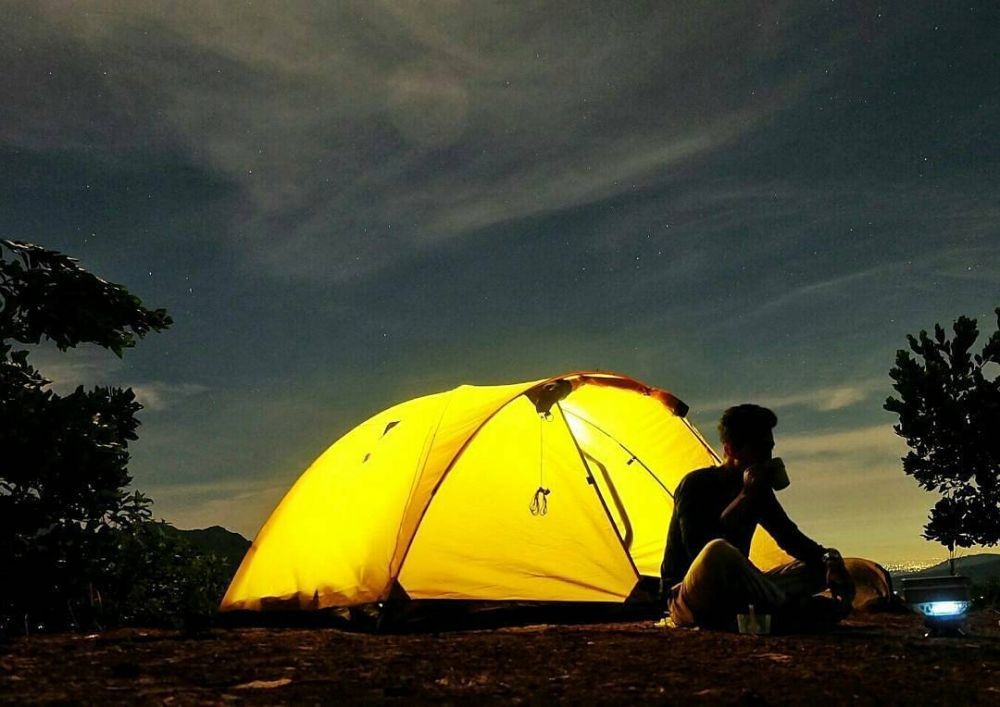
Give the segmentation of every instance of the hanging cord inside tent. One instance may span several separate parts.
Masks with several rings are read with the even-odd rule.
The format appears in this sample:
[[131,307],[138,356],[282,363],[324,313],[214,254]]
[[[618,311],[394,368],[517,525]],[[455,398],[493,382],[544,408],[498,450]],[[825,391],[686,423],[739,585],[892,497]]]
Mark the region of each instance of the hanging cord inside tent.
[[535,493],[532,501],[529,506],[530,513],[535,516],[543,516],[547,514],[547,497],[550,493],[550,489],[544,487],[544,469],[543,465],[544,447],[544,426],[546,421],[552,417],[541,412],[539,415],[540,424],[539,429],[539,486]]
[[550,493],[550,489],[539,487],[535,493],[534,497],[529,507],[531,514],[537,516],[545,516],[547,513],[547,497]]

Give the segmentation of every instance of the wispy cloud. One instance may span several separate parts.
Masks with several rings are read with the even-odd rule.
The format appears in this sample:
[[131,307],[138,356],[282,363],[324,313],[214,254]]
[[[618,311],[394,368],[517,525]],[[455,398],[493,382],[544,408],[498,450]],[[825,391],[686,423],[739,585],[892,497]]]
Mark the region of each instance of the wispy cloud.
[[162,411],[182,400],[202,394],[209,390],[207,386],[191,382],[172,382],[157,380],[130,381],[124,361],[98,346],[84,345],[62,353],[49,345],[27,347],[30,351],[29,361],[51,382],[51,388],[61,394],[69,393],[78,387],[91,388],[95,386],[112,386],[132,389],[138,402],[149,411]]
[[829,412],[843,409],[865,401],[877,393],[881,393],[887,386],[886,381],[882,379],[873,379],[845,385],[827,387],[771,398],[765,396],[764,401],[768,406],[778,409],[797,406],[809,407],[820,412]]
[[698,405],[699,412],[704,414],[721,411],[742,401],[751,401],[775,410],[798,407],[806,408],[820,412],[835,412],[865,402],[874,396],[888,392],[889,386],[886,378],[872,378],[855,381],[833,386],[825,386],[781,393],[770,392],[765,389],[735,394],[726,400],[716,400]]
[[154,411],[162,411],[181,400],[204,393],[210,389],[206,385],[191,383],[170,383],[159,381],[149,381],[128,386],[132,388],[137,400],[144,408]]
[[872,425],[863,427],[843,429],[828,432],[808,433],[783,436],[781,440],[781,450],[783,455],[793,455],[805,458],[823,457],[827,459],[840,456],[855,456],[859,454],[877,454],[897,459],[902,456],[906,449],[905,443],[894,431],[891,425]]
[[[793,310],[814,311],[817,306],[843,301],[865,292],[880,300],[887,288],[903,286],[909,290],[940,290],[942,277],[981,281],[1000,285],[1000,263],[994,243],[1000,234],[1000,209],[959,191],[949,194],[947,205],[931,215],[915,219],[926,202],[941,196],[918,188],[909,193],[892,194],[891,208],[878,224],[863,223],[865,213],[871,216],[871,207],[882,207],[864,191],[892,192],[891,185],[867,185],[852,196],[846,192],[839,198],[856,198],[860,201],[871,200],[869,206],[843,221],[848,224],[855,220],[856,226],[847,225],[847,237],[864,241],[871,239],[873,234],[899,233],[902,245],[887,250],[883,258],[850,260],[831,263],[832,271],[826,272],[817,268],[803,268],[811,277],[794,279],[774,286],[781,293],[757,303],[752,309],[738,313],[741,324],[756,320],[786,316]],[[817,207],[817,194],[802,191],[794,197],[804,213]],[[807,249],[800,257],[810,257]]]
[[815,297],[834,296],[845,288],[856,285],[860,282],[895,272],[899,272],[909,263],[890,263],[879,265],[843,275],[806,284],[795,288],[775,298],[760,305],[750,312],[742,315],[742,319],[746,320],[768,316],[772,316],[777,312],[790,305],[798,307],[808,306],[808,302]]
[[[239,187],[241,207],[228,235],[280,273],[348,281],[484,227],[555,212],[648,188],[735,143],[805,96],[813,81],[823,80],[819,62],[789,66],[778,60],[789,47],[790,28],[808,19],[790,3],[758,8],[675,7],[622,9],[610,24],[603,13],[579,10],[569,32],[564,17],[536,8],[481,2],[350,2],[327,6],[311,4],[166,6],[158,3],[45,2],[39,21],[23,23],[21,45],[56,45],[72,62],[50,66],[48,74],[20,78],[7,100],[45,125],[13,113],[2,134],[5,142],[23,146],[118,151],[133,149],[181,150]],[[754,60],[738,67],[727,61],[736,46]],[[69,109],[43,112],[28,109],[56,101]],[[777,70],[765,77],[754,69],[766,63]]]
[[30,363],[46,378],[51,381],[51,388],[60,393],[70,392],[79,386],[90,387],[101,385],[117,384],[117,378],[123,367],[123,361],[104,349],[95,346],[85,345],[62,352],[51,345],[45,344],[37,346],[28,346]]
[[[1000,260],[997,256],[997,248],[988,247],[956,248],[950,249],[941,255],[933,265],[935,272],[947,277],[962,280],[980,281],[991,285],[1000,287]],[[990,235],[1000,239],[1000,212],[993,219]]]

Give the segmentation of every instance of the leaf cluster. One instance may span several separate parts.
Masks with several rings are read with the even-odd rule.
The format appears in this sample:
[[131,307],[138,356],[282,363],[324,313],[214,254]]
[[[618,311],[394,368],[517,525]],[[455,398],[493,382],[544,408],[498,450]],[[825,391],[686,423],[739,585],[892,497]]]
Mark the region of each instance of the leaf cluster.
[[963,317],[954,322],[952,337],[939,325],[935,325],[933,336],[922,330],[918,337],[908,336],[909,350],[899,350],[890,373],[897,396],[887,398],[884,408],[898,416],[895,432],[906,440],[910,450],[902,460],[904,472],[914,477],[922,488],[942,495],[931,511],[924,535],[945,545],[950,549],[975,545],[995,545],[1000,539],[1000,374],[989,375],[1000,362],[1000,308],[996,308],[998,330],[991,335],[979,353],[972,351],[979,335],[977,320]]
[[0,560],[9,581],[0,584],[0,615],[22,618],[26,630],[33,621],[70,625],[81,606],[90,603],[106,571],[106,560],[115,544],[113,536],[149,518],[148,498],[124,492],[130,481],[128,443],[136,439],[138,405],[132,390],[114,387],[78,388],[64,396],[49,389],[50,381],[29,363],[29,352],[15,348],[15,344],[35,344],[47,339],[63,350],[90,342],[120,355],[150,331],[163,331],[173,322],[163,309],[149,310],[123,287],[93,276],[67,256],[30,244],[6,240],[0,242]]
[[92,343],[110,350],[120,357],[124,349],[134,346],[137,340],[151,331],[162,331],[173,323],[164,309],[149,310],[143,307],[141,300],[119,285],[105,281],[81,268],[75,259],[33,244],[3,239],[0,243],[0,340],[12,339],[24,344],[37,344],[44,338],[52,340],[61,351],[83,343]]
[[141,409],[131,389],[100,387],[89,390],[80,387],[64,397],[45,387],[47,382],[27,361],[24,351],[10,355],[10,346],[0,343],[0,465],[0,533],[17,535],[56,524],[76,523],[92,529],[105,521],[105,516],[119,507],[119,491],[131,481],[126,469],[129,459],[128,442],[135,440],[139,422],[134,415]]

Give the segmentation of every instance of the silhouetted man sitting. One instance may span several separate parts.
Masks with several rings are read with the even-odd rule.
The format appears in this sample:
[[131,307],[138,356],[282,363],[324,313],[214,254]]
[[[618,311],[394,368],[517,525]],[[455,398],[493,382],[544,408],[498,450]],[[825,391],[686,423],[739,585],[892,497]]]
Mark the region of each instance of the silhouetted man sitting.
[[[774,630],[807,630],[832,626],[849,612],[855,589],[838,551],[822,547],[802,533],[789,518],[775,496],[775,489],[787,485],[787,476],[772,462],[773,430],[778,421],[772,410],[748,404],[727,409],[720,420],[719,430],[725,456],[724,465],[691,471],[677,487],[661,573],[663,597],[675,625],[733,629],[736,615],[753,605],[758,613],[773,613]],[[759,523],[768,531],[782,549],[798,560],[763,573],[748,558],[753,533]],[[814,596],[829,588],[831,597]]]

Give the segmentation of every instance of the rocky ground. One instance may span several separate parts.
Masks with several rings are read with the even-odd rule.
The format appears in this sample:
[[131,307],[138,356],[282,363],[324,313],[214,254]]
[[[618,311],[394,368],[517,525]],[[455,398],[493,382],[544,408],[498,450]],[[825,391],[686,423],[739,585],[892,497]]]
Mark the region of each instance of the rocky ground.
[[60,634],[18,638],[0,647],[0,701],[9,702],[105,704],[130,703],[209,704],[229,702],[300,703],[362,702],[624,702],[754,704],[1000,704],[1000,629],[996,612],[979,612],[970,617],[970,634],[963,638],[924,638],[920,620],[909,614],[858,615],[833,634],[817,636],[748,636],[655,627],[652,622],[514,626],[477,630],[380,635],[329,628],[262,628],[216,629],[195,639],[167,631],[128,629],[93,635]]

